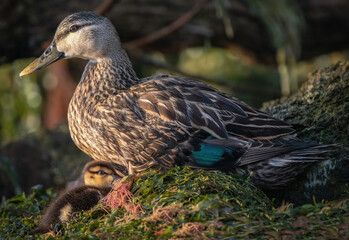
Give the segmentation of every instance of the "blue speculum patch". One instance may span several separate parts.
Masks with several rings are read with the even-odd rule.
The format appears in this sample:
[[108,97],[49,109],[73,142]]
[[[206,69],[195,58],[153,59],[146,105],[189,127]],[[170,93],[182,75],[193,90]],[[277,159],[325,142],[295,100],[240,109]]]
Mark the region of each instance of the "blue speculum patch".
[[196,159],[196,163],[202,165],[206,166],[210,166],[216,163],[225,158],[224,154],[226,153],[231,154],[232,150],[228,148],[223,147],[210,144],[201,144],[201,147],[199,151],[196,151],[192,152],[192,156]]

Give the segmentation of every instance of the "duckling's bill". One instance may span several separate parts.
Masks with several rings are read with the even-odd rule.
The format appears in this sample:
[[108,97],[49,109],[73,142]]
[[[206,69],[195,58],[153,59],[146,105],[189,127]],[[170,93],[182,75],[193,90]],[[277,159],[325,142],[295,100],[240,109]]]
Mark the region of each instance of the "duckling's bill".
[[44,52],[40,57],[35,60],[30,64],[21,72],[19,76],[21,77],[27,75],[28,75],[43,68],[56,61],[60,59],[64,58],[64,53],[60,52],[57,50],[55,42],[52,42],[50,45]]
[[121,178],[116,175],[115,176],[114,174],[113,179],[111,183],[111,185],[113,185]]

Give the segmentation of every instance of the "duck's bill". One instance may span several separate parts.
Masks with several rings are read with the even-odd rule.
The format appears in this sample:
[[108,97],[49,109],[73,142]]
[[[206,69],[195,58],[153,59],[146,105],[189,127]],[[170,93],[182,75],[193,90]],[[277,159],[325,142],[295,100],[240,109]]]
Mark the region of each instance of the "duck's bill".
[[44,52],[40,57],[35,60],[30,64],[21,72],[19,76],[21,77],[32,73],[39,70],[60,59],[64,58],[64,53],[60,52],[57,50],[55,42],[52,42],[50,45]]

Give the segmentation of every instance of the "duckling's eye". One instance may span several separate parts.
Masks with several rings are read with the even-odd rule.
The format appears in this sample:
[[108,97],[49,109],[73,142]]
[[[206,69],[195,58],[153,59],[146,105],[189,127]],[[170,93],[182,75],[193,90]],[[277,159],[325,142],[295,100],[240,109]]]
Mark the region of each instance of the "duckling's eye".
[[105,175],[106,173],[102,170],[101,170],[96,173],[100,175]]
[[71,32],[76,32],[79,28],[80,27],[76,25],[72,25],[69,30]]

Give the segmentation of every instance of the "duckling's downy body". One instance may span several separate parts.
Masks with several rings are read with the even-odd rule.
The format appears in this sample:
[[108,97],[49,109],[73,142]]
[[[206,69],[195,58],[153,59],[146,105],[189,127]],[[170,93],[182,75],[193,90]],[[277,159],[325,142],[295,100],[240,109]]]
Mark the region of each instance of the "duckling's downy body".
[[83,182],[79,185],[62,193],[58,198],[54,200],[44,212],[45,212],[41,219],[38,227],[31,232],[31,234],[43,233],[47,232],[51,229],[58,223],[64,223],[68,221],[72,213],[91,209],[94,206],[104,197],[108,194],[112,187],[114,180],[118,178],[118,176],[114,169],[113,165],[111,163],[98,161],[92,161],[87,163],[82,173],[83,178]]
[[275,188],[282,187],[290,181],[309,164],[325,158],[321,155],[332,146],[305,142],[300,140],[294,136],[295,130],[292,125],[254,109],[246,104],[205,84],[185,78],[165,75],[157,75],[138,80],[126,53],[122,48],[117,32],[109,20],[92,12],[79,12],[66,17],[58,27],[52,43],[42,56],[21,72],[22,76],[42,68],[61,58],[79,57],[89,60],[69,106],[68,115],[70,133],[77,146],[94,159],[113,162],[130,173],[136,173],[152,167],[167,170],[176,164],[189,166],[195,168],[214,169],[242,173],[251,173],[255,183],[266,188]]

